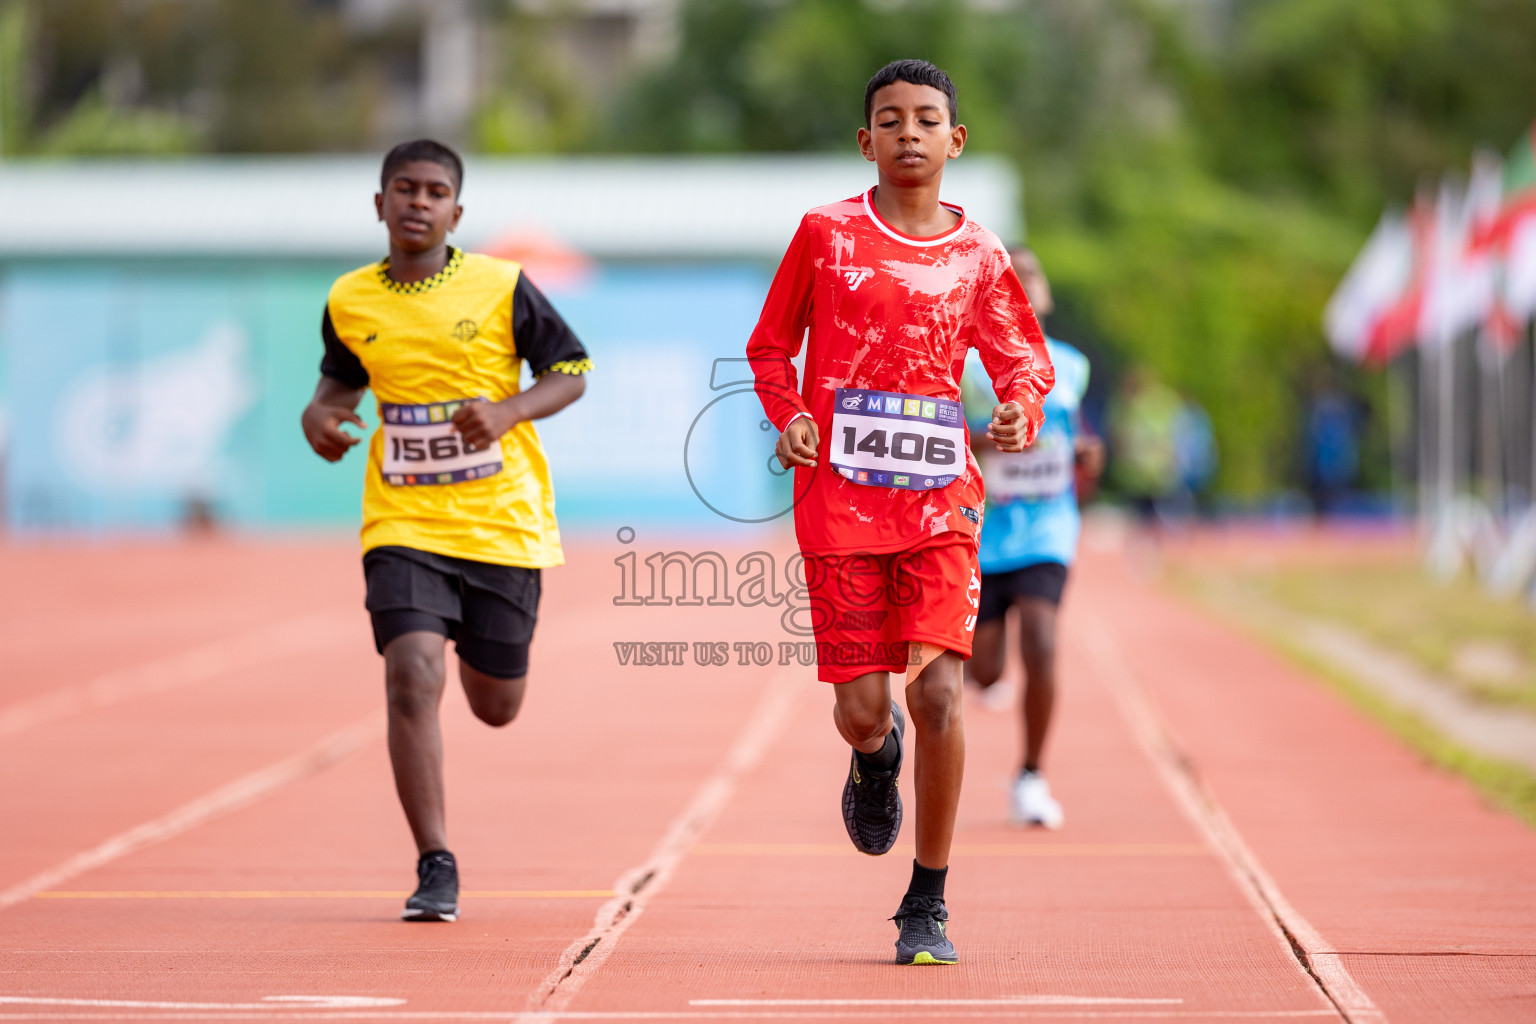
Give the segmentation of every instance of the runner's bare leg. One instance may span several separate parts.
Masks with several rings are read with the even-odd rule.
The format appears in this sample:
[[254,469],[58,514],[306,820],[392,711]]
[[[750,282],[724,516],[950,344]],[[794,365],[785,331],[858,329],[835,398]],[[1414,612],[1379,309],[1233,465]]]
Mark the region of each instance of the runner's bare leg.
[[850,681],[833,685],[835,700],[833,715],[836,726],[844,741],[862,753],[873,754],[882,748],[885,737],[894,726],[890,711],[891,698],[888,673],[882,671],[864,674]]
[[524,697],[527,679],[526,675],[510,679],[487,675],[460,660],[460,680],[472,712],[484,723],[497,727],[505,726],[516,718]]
[[388,723],[388,746],[398,794],[419,853],[447,849],[441,739],[439,709],[445,685],[444,636],[428,631],[414,631],[397,636],[384,649]]
[[999,681],[1004,671],[1006,651],[1005,640],[1005,618],[997,618],[978,625],[975,630],[972,658],[964,664],[964,670],[969,679],[984,689],[988,689]]
[[940,869],[948,866],[964,770],[965,742],[961,711],[962,661],[955,653],[946,651],[930,662],[906,689],[906,704],[914,729],[914,755],[916,806],[916,861],[925,868]]
[[1024,764],[1040,766],[1053,713],[1056,696],[1056,639],[1058,608],[1050,602],[1037,598],[1020,598],[1014,603],[1019,613],[1019,628],[1026,678],[1026,686],[1022,703],[1025,747]]

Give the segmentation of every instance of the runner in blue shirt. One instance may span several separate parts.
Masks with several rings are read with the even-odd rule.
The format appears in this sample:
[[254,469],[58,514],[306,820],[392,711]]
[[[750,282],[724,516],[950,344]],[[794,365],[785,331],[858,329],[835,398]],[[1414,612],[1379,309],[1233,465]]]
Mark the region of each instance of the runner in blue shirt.
[[[1060,828],[1064,815],[1039,768],[1054,705],[1057,614],[1068,572],[1075,557],[1081,523],[1075,482],[1079,467],[1092,479],[1103,469],[1102,443],[1083,429],[1080,408],[1088,384],[1089,362],[1077,348],[1048,337],[1046,345],[1056,369],[1056,384],[1044,403],[1045,422],[1034,445],[1019,454],[1007,454],[977,444],[987,495],[979,555],[982,584],[972,659],[967,663],[967,676],[985,689],[995,684],[1002,674],[1006,649],[1005,618],[1010,607],[1018,609],[1019,635],[1026,677],[1023,700],[1024,754],[1021,770],[1012,788],[1011,817],[1017,823]],[[996,403],[987,375],[972,352],[961,385],[970,429],[983,435]],[[1038,316],[1045,317],[1053,308],[1049,284],[1032,250],[1012,250],[1013,265]]]

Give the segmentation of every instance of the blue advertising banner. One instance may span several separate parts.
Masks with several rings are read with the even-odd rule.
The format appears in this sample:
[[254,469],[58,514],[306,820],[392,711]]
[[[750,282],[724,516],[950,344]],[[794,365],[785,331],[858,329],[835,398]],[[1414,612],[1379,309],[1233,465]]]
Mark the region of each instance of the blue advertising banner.
[[[318,327],[328,285],[345,267],[276,264],[126,265],[60,263],[10,267],[0,281],[0,398],[4,411],[4,509],[7,526],[17,530],[165,530],[201,513],[246,529],[356,526],[365,461],[357,448],[339,465],[326,464],[309,450],[298,427],[299,414],[315,385],[320,351]],[[537,426],[550,454],[561,524],[573,528],[652,524],[678,526],[767,521],[788,508],[788,482],[770,458],[776,435],[762,418],[742,356],[769,280],[754,264],[608,267],[550,294],[595,358],[587,393],[577,405]],[[371,425],[378,421],[371,394],[361,410]]]

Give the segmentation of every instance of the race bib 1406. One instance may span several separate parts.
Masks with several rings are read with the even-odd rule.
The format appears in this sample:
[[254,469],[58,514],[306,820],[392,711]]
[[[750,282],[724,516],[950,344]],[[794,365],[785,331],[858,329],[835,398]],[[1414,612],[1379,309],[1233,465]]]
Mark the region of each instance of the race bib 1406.
[[966,429],[961,403],[938,398],[870,390],[841,388],[837,390],[830,439],[823,443],[834,470],[856,484],[919,490],[945,487],[965,471]]
[[500,443],[478,450],[469,450],[451,424],[454,413],[465,404],[481,398],[420,405],[380,403],[383,437],[382,475],[389,484],[399,486],[452,484],[492,476],[502,468]]

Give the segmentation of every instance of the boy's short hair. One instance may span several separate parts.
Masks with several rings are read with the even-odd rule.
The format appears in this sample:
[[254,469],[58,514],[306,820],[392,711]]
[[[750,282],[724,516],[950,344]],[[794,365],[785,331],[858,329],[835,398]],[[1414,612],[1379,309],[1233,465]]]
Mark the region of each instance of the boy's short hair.
[[394,171],[405,164],[417,161],[426,161],[438,164],[449,171],[454,181],[454,190],[456,195],[462,191],[463,175],[463,164],[457,153],[449,147],[432,139],[418,139],[398,144],[390,150],[384,159],[381,172],[381,187],[387,189],[390,178]]
[[947,97],[949,118],[951,126],[958,124],[958,107],[957,90],[947,73],[928,61],[917,59],[901,59],[889,63],[879,70],[867,83],[864,104],[864,118],[866,127],[870,126],[874,96],[878,90],[899,81],[936,88]]

